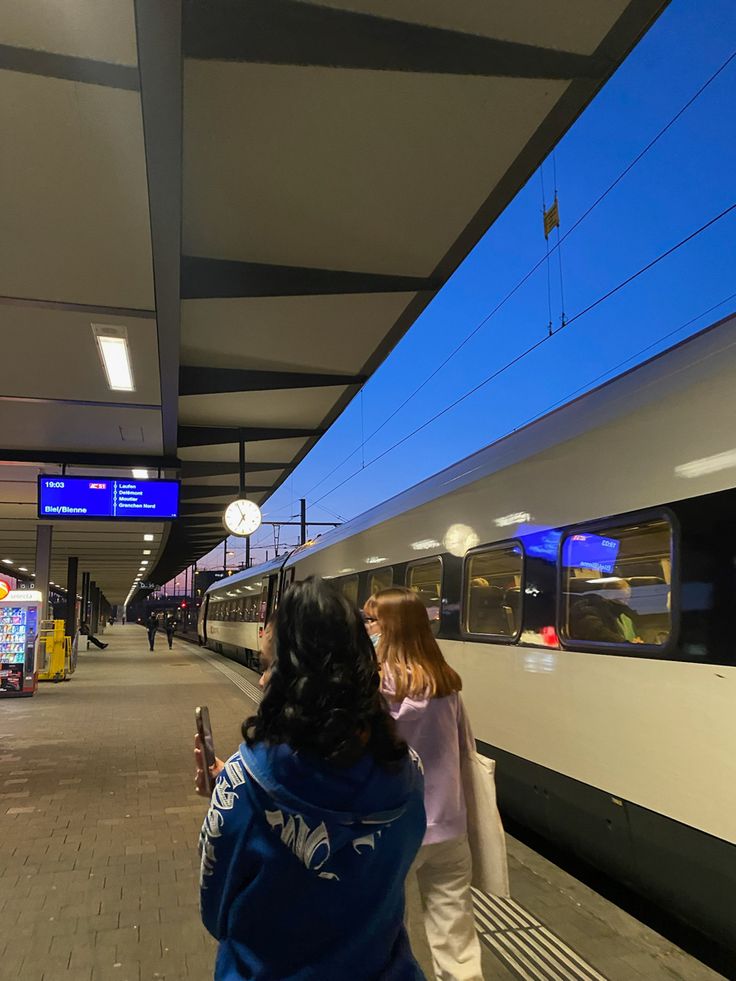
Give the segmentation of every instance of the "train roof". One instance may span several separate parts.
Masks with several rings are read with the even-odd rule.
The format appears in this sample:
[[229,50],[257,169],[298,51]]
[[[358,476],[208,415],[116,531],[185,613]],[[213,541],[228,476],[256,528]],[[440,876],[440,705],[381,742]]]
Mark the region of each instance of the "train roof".
[[320,551],[451,492],[605,424],[625,412],[630,413],[675,392],[682,383],[681,373],[687,369],[689,376],[706,376],[714,371],[714,359],[736,345],[736,311],[721,320],[607,381],[577,398],[521,427],[332,530],[277,558],[213,584],[206,593],[214,592],[290,566],[306,554]]
[[[286,561],[287,568],[307,552],[315,552],[344,540],[458,489],[605,424],[620,415],[635,411],[676,391],[682,384],[681,372],[688,370],[690,381],[715,371],[713,359],[736,345],[736,311],[719,321],[573,400],[519,428],[437,473],[291,552]],[[715,364],[722,366],[720,358]]]
[[279,570],[283,567],[287,555],[286,553],[269,561],[234,574],[211,584],[205,592],[206,595],[222,592],[226,593],[241,584]]

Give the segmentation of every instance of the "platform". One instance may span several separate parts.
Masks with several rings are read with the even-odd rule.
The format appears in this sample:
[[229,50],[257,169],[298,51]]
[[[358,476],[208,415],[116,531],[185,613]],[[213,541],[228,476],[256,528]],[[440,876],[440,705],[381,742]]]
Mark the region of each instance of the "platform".
[[[192,790],[193,706],[204,702],[209,705],[218,752],[223,755],[238,745],[240,721],[253,709],[253,673],[180,639],[169,652],[162,633],[151,655],[143,628],[131,624],[106,630],[107,651],[82,652],[78,671],[69,683],[44,685],[33,699],[8,700],[0,704],[0,912],[0,976],[28,981],[168,981],[211,978],[215,945],[199,922],[197,837],[206,805]],[[721,977],[516,840],[509,840],[513,901],[499,901],[477,894],[476,913],[482,937],[485,979],[543,979],[712,981]],[[425,941],[412,939],[425,970],[431,978]]]

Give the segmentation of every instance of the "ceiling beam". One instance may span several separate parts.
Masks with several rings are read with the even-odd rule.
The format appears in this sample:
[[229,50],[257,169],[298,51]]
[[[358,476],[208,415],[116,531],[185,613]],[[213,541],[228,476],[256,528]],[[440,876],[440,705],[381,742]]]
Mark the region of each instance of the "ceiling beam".
[[181,0],[135,0],[135,13],[144,137],[147,172],[161,389],[162,434],[164,453],[175,453],[178,411],[178,374],[180,350],[180,271],[182,192],[182,5]]
[[[182,501],[199,499],[211,497],[220,497],[229,496],[233,498],[237,497],[239,492],[239,488],[237,484],[231,485],[201,485],[181,484],[180,497]],[[246,485],[246,492],[253,493],[260,493],[265,492],[271,489],[271,485]]]
[[322,430],[315,428],[253,427],[184,426],[178,428],[178,447],[191,447],[237,443],[243,440],[247,442],[253,441],[274,440],[304,437],[313,437],[321,434]]
[[0,44],[0,69],[46,77],[133,91],[139,91],[139,75],[136,67],[123,65],[29,48]]
[[[230,474],[239,474],[240,470],[239,461],[194,461],[186,460],[181,462],[181,478],[189,478],[223,476]],[[250,473],[284,469],[290,465],[284,462],[279,463],[263,462],[247,462],[246,471]]]
[[[203,525],[222,525],[221,517],[214,516],[210,517],[204,516],[195,516],[184,519],[186,526]],[[186,531],[188,532],[191,530],[187,528]],[[216,531],[213,527],[212,532]],[[224,537],[224,531],[221,536]],[[200,528],[200,532],[204,531]],[[195,531],[195,534],[200,533]]]
[[0,449],[0,463],[7,462],[50,464],[73,466],[114,468],[136,468],[178,470],[182,464],[176,456],[162,455],[95,453],[72,451]]
[[0,305],[38,309],[45,309],[63,312],[78,312],[88,316],[98,315],[142,319],[155,319],[155,310],[120,307],[43,299],[1,295],[0,300]]
[[117,410],[159,410],[161,406],[151,403],[141,403],[114,401],[100,401],[80,399],[39,397],[35,396],[0,395],[0,402],[48,405],[82,406],[96,408],[113,408]]
[[200,0],[184,0],[184,56],[198,59],[365,70],[504,77],[563,79],[599,77],[605,69],[600,59],[592,56],[504,40],[292,0],[220,0],[216,3],[204,3]]
[[363,384],[367,379],[367,375],[355,374],[334,374],[314,372],[258,370],[247,369],[189,366],[184,365],[179,368],[179,396],[192,395],[201,395],[280,390],[305,388],[356,385]]
[[191,256],[181,256],[181,299],[229,298],[245,298],[279,296],[329,295],[431,291],[439,289],[439,281],[421,277],[292,266]]
[[212,514],[214,518],[214,512],[218,512],[220,519],[222,516],[222,505],[217,503],[203,503],[187,500],[182,502],[180,509],[180,517],[187,518],[194,515]]

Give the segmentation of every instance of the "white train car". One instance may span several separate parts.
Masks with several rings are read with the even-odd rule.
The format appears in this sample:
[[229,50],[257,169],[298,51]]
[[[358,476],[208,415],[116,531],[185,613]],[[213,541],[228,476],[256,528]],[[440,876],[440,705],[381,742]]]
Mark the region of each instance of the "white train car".
[[423,597],[443,650],[460,673],[480,750],[497,759],[498,798],[506,813],[635,888],[730,947],[736,947],[736,317],[731,317],[271,564],[212,586],[203,618],[207,642],[255,667],[258,640],[244,623],[220,640],[211,612],[220,603],[259,592],[257,633],[289,583],[312,574],[330,578],[356,605],[387,584],[407,584]]

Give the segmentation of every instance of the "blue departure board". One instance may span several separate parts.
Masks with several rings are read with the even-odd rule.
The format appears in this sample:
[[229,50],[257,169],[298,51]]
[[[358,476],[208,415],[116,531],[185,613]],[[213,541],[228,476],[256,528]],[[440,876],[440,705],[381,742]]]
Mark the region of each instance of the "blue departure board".
[[168,520],[178,517],[179,495],[179,482],[175,480],[147,480],[53,476],[39,476],[38,481],[38,517],[53,520],[115,519]]
[[603,537],[588,533],[584,534],[580,533],[572,535],[566,539],[563,548],[563,565],[569,568],[585,569],[611,575],[614,571],[620,545],[619,540],[609,537]]

